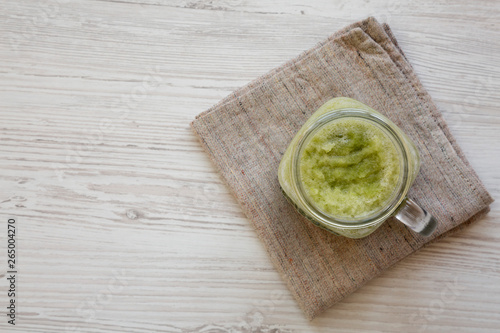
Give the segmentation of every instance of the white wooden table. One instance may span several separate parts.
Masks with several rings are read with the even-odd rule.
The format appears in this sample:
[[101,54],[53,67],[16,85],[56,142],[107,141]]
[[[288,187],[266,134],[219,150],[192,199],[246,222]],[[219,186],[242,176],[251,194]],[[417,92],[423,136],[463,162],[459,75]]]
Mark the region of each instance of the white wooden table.
[[[500,196],[500,66],[500,2],[495,0],[423,1],[397,0],[265,0],[132,0],[112,1],[19,0],[0,3],[0,222],[1,237],[0,284],[0,332],[441,332],[500,332],[500,203],[495,201],[488,216],[462,233],[435,244],[406,259],[310,323],[306,320],[272,265],[254,231],[189,128],[190,120],[226,95],[310,47],[347,24],[371,15],[389,23],[411,63],[444,115],[468,159],[495,198]],[[17,232],[16,327],[7,324],[7,218],[16,218]]]

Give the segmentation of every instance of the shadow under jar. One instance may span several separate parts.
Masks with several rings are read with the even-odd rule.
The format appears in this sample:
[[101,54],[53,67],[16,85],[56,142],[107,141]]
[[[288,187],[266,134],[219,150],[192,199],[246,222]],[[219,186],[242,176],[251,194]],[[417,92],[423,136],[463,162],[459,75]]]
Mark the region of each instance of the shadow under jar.
[[372,233],[385,221],[392,216],[423,236],[430,236],[438,224],[434,218],[412,200],[407,198],[407,194],[419,171],[420,161],[418,152],[412,141],[389,119],[362,103],[349,98],[340,97],[329,100],[312,115],[295,136],[286,151],[280,163],[278,174],[280,185],[283,193],[296,209],[316,225],[335,234],[351,238],[362,238]]

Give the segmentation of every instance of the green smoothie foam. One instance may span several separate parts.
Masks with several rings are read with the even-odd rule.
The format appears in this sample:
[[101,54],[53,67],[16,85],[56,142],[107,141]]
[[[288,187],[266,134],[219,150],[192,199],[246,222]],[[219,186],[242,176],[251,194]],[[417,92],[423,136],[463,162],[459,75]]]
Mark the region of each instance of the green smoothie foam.
[[398,150],[387,134],[381,129],[369,121],[354,117],[339,119],[325,125],[315,133],[304,148],[299,160],[300,174],[303,187],[311,202],[326,214],[339,218],[350,219],[361,218],[374,212],[387,205],[398,185],[400,173],[400,159]]

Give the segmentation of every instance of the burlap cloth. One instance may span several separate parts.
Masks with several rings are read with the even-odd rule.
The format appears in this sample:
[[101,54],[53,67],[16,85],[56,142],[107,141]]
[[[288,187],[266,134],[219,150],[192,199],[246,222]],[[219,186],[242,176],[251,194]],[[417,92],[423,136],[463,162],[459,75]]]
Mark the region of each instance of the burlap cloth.
[[[299,56],[235,92],[196,118],[192,125],[204,148],[214,162],[247,216],[252,222],[272,261],[308,318],[313,318],[395,263],[429,243],[463,227],[488,212],[492,199],[465,158],[442,117],[399,47],[388,26],[379,24],[373,17],[345,28]],[[326,101],[339,95],[354,98],[384,114],[400,127],[415,143],[421,155],[422,168],[408,195],[439,220],[438,230],[429,239],[419,236],[397,221],[389,220],[370,236],[357,240],[336,236],[315,226],[304,218],[289,204],[280,191],[277,174],[278,166],[284,152],[294,135],[313,112]]]

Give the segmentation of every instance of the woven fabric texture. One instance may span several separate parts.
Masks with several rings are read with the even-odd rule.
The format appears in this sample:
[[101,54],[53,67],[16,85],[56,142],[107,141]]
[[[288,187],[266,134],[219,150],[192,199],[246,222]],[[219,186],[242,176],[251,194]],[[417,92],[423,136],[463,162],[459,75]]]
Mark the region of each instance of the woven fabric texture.
[[[452,136],[442,116],[423,87],[387,25],[378,23],[374,18],[369,18],[343,29],[299,56],[238,90],[196,118],[191,124],[202,145],[211,158],[247,216],[253,224],[273,263],[308,318],[313,318],[354,291],[392,265],[431,242],[441,238],[473,222],[488,211],[489,204],[493,201]],[[421,155],[422,165],[420,172],[409,193],[410,197],[436,217],[439,223],[438,229],[431,237],[425,238],[412,232],[399,222],[390,219],[370,236],[357,240],[336,236],[315,226],[303,217],[289,204],[280,191],[277,174],[279,162],[290,141],[310,115],[326,101],[339,96],[351,97],[386,115],[414,141]]]

